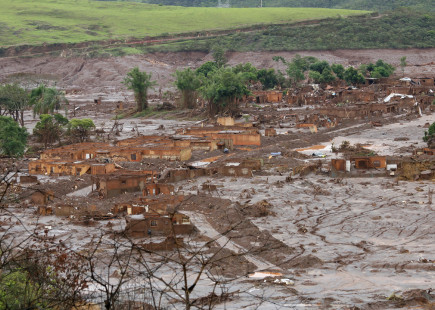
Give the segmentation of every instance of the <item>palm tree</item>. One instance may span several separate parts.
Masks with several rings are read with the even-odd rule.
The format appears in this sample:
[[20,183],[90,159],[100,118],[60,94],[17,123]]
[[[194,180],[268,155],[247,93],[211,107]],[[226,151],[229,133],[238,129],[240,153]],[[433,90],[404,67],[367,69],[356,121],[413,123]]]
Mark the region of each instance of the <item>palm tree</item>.
[[33,107],[33,112],[34,116],[37,114],[48,114],[53,113],[56,109],[56,111],[68,104],[68,101],[65,97],[63,93],[54,88],[49,88],[42,84],[38,87],[32,90],[30,96],[30,103]]

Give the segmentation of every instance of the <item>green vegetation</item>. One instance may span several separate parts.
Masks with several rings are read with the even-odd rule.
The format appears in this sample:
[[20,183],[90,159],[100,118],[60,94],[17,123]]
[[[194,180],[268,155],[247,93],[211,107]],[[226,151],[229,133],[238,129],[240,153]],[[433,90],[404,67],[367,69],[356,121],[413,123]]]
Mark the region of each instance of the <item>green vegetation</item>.
[[180,90],[182,94],[182,99],[183,103],[182,106],[186,108],[194,108],[196,104],[196,98],[197,100],[196,92],[201,85],[201,81],[195,72],[189,68],[182,71],[176,70],[175,75],[176,79],[175,84],[178,90]]
[[25,128],[19,126],[11,117],[0,116],[0,154],[2,154],[11,157],[21,157],[24,153],[27,141],[28,134]]
[[250,93],[246,85],[243,73],[236,73],[230,68],[221,67],[212,73],[214,74],[209,75],[207,79],[203,81],[203,84],[199,90],[203,98],[209,102],[209,111],[210,115],[214,115],[227,112],[233,114],[237,112],[238,106],[238,101],[241,97]]
[[149,89],[156,85],[156,81],[151,81],[151,72],[149,75],[145,72],[141,72],[137,66],[128,73],[123,82],[127,87],[128,89],[133,90],[135,98],[137,105],[137,111],[140,112],[148,108],[147,95]]
[[212,53],[214,61],[217,67],[218,68],[224,67],[227,62],[227,59],[225,55],[226,50],[220,46],[216,46],[212,48]]
[[433,145],[435,141],[433,141],[435,136],[435,122],[429,126],[428,131],[425,131],[425,134],[423,138],[423,141],[427,142],[429,147],[432,147],[432,143]]
[[78,0],[73,1],[61,0],[41,0],[36,2],[28,0],[0,0],[0,46],[51,43],[74,43],[86,41],[94,41],[118,38],[142,38],[146,36],[155,36],[164,34],[193,32],[216,29],[231,29],[246,25],[261,24],[282,23],[339,16],[344,16],[367,13],[364,11],[339,10],[308,8],[277,8],[259,9],[253,8],[243,9],[237,8],[224,10],[217,8],[191,8],[155,5],[130,2],[109,2]]
[[395,68],[391,65],[379,59],[376,63],[363,64],[357,69],[351,66],[346,69],[341,64],[334,64],[330,65],[327,61],[321,61],[315,57],[309,56],[303,57],[298,54],[296,54],[294,58],[290,61],[285,60],[283,57],[279,56],[272,57],[276,61],[281,61],[287,65],[286,73],[287,73],[290,86],[297,87],[299,83],[307,78],[307,71],[308,73],[308,77],[312,82],[320,84],[330,83],[336,79],[336,78],[344,80],[349,84],[361,84],[365,82],[365,77],[379,78],[388,77],[394,72]]
[[60,142],[60,138],[63,132],[62,126],[68,125],[68,119],[59,114],[55,114],[54,116],[47,114],[40,114],[40,120],[35,126],[33,130],[33,134],[37,137],[38,141],[44,143],[44,147],[47,148],[48,145],[58,141]]
[[[296,87],[299,83],[301,81],[305,79],[305,72],[313,65],[317,62],[320,62],[314,57],[309,56],[305,57],[302,57],[298,54],[289,62],[282,57],[278,56],[272,57],[276,61],[281,61],[287,65],[286,72],[289,78],[290,86]],[[322,73],[315,70],[319,70],[320,66],[314,66],[315,71],[320,75]],[[317,74],[314,76],[317,77]]]
[[344,80],[349,84],[355,84],[364,83],[365,79],[361,72],[358,72],[358,70],[352,67],[349,67],[345,70],[344,75]]
[[[431,10],[433,11],[435,8],[432,0],[400,0],[388,1],[366,0],[296,0],[268,0],[263,2],[263,7],[312,7],[335,8],[360,9],[367,10],[381,10],[379,11],[391,10],[400,7],[410,7]],[[165,5],[188,6],[197,6],[199,7],[208,6],[212,7],[217,5],[217,0],[142,0],[142,2],[153,3]],[[260,6],[260,0],[231,0],[231,7],[256,7]],[[225,0],[221,1],[225,4]]]
[[[173,52],[178,51],[210,51],[212,47],[218,44],[230,51],[277,51],[355,49],[388,48],[424,48],[435,47],[435,15],[406,9],[400,9],[382,16],[357,16],[345,18],[333,18],[309,25],[298,24],[292,25],[272,25],[260,30],[245,33],[241,32],[220,37],[199,38],[195,40],[186,40],[139,48],[142,53],[161,51]],[[110,54],[106,49],[105,53]]]
[[18,121],[23,128],[24,125],[24,111],[29,105],[29,95],[27,91],[22,88],[17,84],[7,84],[0,87],[0,115],[10,115],[17,123]]
[[95,126],[92,120],[93,119],[88,119],[84,118],[86,119],[71,119],[68,124],[67,127],[68,128],[67,133],[74,141],[80,142],[84,142],[89,136],[92,129],[95,129]]
[[68,104],[68,100],[65,97],[63,93],[54,88],[49,88],[44,85],[40,85],[40,86],[32,90],[30,94],[30,103],[33,107],[33,111],[34,115],[41,114],[45,114],[52,113],[58,110],[63,106]]

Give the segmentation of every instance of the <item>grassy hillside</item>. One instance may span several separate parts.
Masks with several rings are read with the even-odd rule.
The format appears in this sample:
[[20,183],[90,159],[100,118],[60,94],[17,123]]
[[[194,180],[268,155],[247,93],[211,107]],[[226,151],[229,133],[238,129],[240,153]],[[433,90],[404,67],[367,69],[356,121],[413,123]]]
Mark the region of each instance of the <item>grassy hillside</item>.
[[[384,11],[391,10],[401,7],[410,7],[416,9],[424,9],[434,11],[435,9],[435,5],[433,0],[387,0],[383,1],[377,0],[263,0],[263,7],[308,7],[331,8],[374,10]],[[218,2],[217,0],[140,0],[143,2],[166,5],[189,6],[216,6]],[[230,0],[230,5],[233,7],[258,7],[260,4],[260,0]],[[227,0],[221,0],[224,4]]]
[[268,26],[264,29],[246,32],[241,32],[223,36],[205,37],[192,40],[184,40],[151,46],[138,45],[129,47],[112,47],[104,49],[95,49],[91,55],[98,56],[116,56],[161,51],[173,52],[178,51],[209,51],[215,45],[219,45],[231,51],[278,51],[311,50],[358,49],[381,48],[424,48],[435,47],[435,16],[431,14],[424,14],[407,9],[400,9],[388,14],[379,16],[358,16],[346,18],[334,18],[307,25],[296,24],[279,26],[275,25]]
[[159,35],[166,33],[178,33],[216,29],[231,29],[242,25],[265,24],[284,22],[292,22],[311,19],[319,19],[336,16],[345,16],[366,13],[361,11],[295,8],[269,8],[265,9],[249,8],[244,9],[192,8],[154,5],[130,2],[108,2],[81,0],[41,0],[37,1],[25,0],[0,0],[0,46],[49,43],[70,43],[128,37],[141,37]]

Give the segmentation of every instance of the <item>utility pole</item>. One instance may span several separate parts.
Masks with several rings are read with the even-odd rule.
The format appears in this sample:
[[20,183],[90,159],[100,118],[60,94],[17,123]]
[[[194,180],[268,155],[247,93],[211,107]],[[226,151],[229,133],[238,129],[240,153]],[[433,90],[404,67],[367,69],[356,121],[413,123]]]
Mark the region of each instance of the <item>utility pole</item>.
[[260,8],[262,8],[262,4],[263,0],[260,0]]

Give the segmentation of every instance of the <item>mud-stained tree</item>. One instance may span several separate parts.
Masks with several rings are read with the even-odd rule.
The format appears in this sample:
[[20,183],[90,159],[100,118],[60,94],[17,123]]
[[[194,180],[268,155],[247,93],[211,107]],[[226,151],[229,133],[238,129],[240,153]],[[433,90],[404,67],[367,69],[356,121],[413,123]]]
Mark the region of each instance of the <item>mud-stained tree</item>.
[[134,92],[135,99],[137,106],[137,111],[139,112],[144,110],[148,108],[148,103],[147,98],[149,89],[156,85],[156,81],[151,81],[152,74],[145,72],[141,72],[138,67],[134,67],[131,71],[127,73],[127,75],[122,83],[127,86],[127,88]]
[[60,143],[60,138],[63,131],[62,126],[68,124],[68,120],[60,114],[55,114],[54,116],[47,114],[40,114],[40,120],[35,126],[33,130],[33,134],[38,138],[38,141],[44,143],[44,148],[47,148],[48,145],[53,143],[57,141]]
[[404,56],[400,58],[400,65],[402,72],[403,77],[404,75],[405,68],[407,65],[407,58],[408,57]]
[[201,85],[201,82],[196,73],[189,68],[181,71],[177,70],[174,76],[176,77],[175,86],[181,91],[182,95],[182,99],[183,107],[188,108],[195,108],[197,96],[197,91]]
[[30,94],[30,103],[33,107],[33,111],[34,115],[45,114],[50,114],[68,105],[68,101],[63,93],[59,91],[55,88],[49,88],[44,85],[40,85],[40,86],[32,90]]

